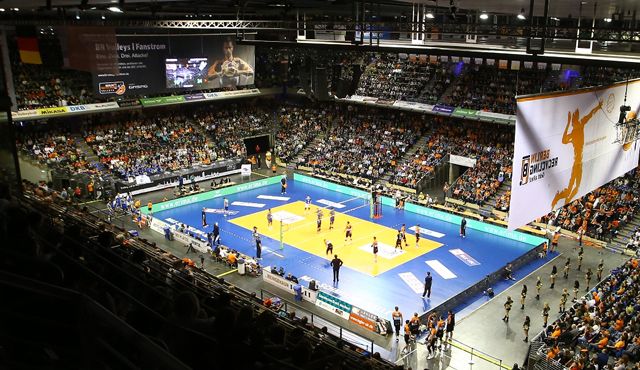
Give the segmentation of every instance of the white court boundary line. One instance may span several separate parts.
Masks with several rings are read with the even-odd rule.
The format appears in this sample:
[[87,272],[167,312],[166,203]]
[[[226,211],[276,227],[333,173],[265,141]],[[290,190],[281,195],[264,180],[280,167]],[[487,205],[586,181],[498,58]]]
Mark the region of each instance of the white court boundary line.
[[563,253],[560,253],[560,254],[541,266],[527,275],[522,278],[518,280],[514,284],[503,291],[499,293],[492,298],[491,298],[472,311],[467,315],[459,320],[455,321],[458,323],[464,320],[483,307],[499,296],[506,292],[514,286],[516,285],[516,283],[521,281],[527,278],[543,268],[561,256],[563,256]]

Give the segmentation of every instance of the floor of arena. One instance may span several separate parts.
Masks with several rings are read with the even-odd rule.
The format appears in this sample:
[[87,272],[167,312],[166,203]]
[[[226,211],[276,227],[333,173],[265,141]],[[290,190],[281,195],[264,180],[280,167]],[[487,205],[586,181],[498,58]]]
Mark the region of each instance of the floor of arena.
[[[308,184],[290,180],[286,195],[281,195],[279,183],[227,196],[231,209],[239,213],[226,217],[220,214],[207,214],[208,225],[220,223],[222,243],[247,255],[255,256],[255,244],[252,237],[252,226],[257,226],[263,242],[263,265],[283,267],[285,271],[305,280],[314,279],[325,289],[346,301],[387,318],[395,306],[400,306],[404,312],[423,312],[457,294],[532,249],[532,245],[469,229],[466,238],[459,237],[459,226],[383,205],[382,218],[370,220],[370,208],[363,198],[356,198]],[[212,227],[201,227],[201,208],[223,209],[223,197],[209,200],[154,213],[154,217],[165,220],[171,219],[208,232]],[[334,252],[344,261],[338,285],[332,285],[332,270],[329,264],[331,257],[325,254],[324,238],[330,240],[334,246]],[[329,210],[324,210],[321,232],[316,232],[316,209],[333,205],[336,211],[335,229],[329,230]],[[394,250],[397,229],[406,223],[408,245],[401,251]],[[422,299],[423,279],[428,270],[433,276],[433,290],[430,299]],[[353,242],[344,243],[344,231],[347,220],[353,225]],[[379,241],[380,250],[376,263],[373,256],[371,244],[375,235]],[[284,246],[280,249],[280,217],[288,223],[283,233]],[[420,224],[422,239],[417,247],[413,227]],[[268,229],[266,214],[270,207],[274,216],[273,228]],[[311,210],[305,211],[304,200],[309,195],[312,200]]]

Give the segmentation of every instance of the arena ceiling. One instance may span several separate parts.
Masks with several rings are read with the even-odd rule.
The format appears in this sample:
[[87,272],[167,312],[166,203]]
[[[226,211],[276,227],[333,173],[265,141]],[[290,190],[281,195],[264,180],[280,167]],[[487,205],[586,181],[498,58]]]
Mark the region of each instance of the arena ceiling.
[[[31,11],[36,10],[42,11],[63,9],[72,10],[103,10],[113,6],[118,6],[126,12],[144,13],[191,14],[210,14],[217,17],[222,15],[243,13],[261,15],[265,16],[298,11],[314,14],[350,15],[353,11],[355,2],[350,0],[182,0],[48,0],[0,0],[0,6],[7,9],[18,8]],[[441,12],[448,12],[452,3],[461,11],[487,12],[495,14],[516,15],[521,13],[523,8],[528,15],[530,0],[421,0],[417,1],[403,0],[366,0],[366,6],[383,11],[387,15],[399,15],[410,13],[412,4],[417,3],[436,8]],[[582,4],[582,16],[590,18],[594,15],[594,4],[596,18],[614,18],[617,13],[629,18],[634,17],[640,8],[640,0],[549,0],[549,17],[566,18],[570,17],[577,18]],[[535,0],[534,15],[542,16],[544,8],[544,0]]]

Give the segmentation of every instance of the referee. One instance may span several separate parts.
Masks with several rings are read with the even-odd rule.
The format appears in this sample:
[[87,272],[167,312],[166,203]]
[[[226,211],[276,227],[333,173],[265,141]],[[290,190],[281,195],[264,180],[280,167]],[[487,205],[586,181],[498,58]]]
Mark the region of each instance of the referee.
[[257,259],[261,259],[261,239],[259,234],[258,233],[257,228],[255,225],[253,228],[253,237],[255,241],[256,245],[256,257]]
[[339,282],[339,272],[340,268],[343,264],[343,260],[339,259],[337,254],[336,254],[331,262],[331,265],[333,269],[333,281],[334,283]]

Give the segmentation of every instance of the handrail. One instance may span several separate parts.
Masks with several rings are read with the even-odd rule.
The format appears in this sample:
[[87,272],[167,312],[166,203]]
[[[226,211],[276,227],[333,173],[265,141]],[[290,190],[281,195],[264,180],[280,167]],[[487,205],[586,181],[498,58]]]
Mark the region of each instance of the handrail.
[[[295,307],[296,311],[293,312],[302,311],[309,315],[309,322],[316,327],[326,326],[328,331],[332,330],[337,333],[337,337],[374,354],[374,348],[375,344],[373,340],[368,340],[338,324],[336,324],[317,315],[307,309],[284,298],[283,299],[281,294],[277,294],[265,289],[260,289],[260,297],[263,301],[266,292],[270,296],[275,296],[281,299],[284,303],[284,312],[289,313],[289,306]],[[318,319],[319,319],[321,323],[330,325],[317,325]],[[353,339],[362,339],[361,343]],[[328,326],[334,326],[331,328]],[[371,347],[368,347],[370,343]]]

